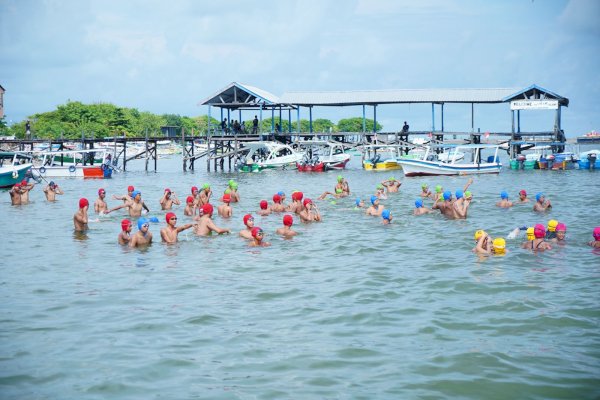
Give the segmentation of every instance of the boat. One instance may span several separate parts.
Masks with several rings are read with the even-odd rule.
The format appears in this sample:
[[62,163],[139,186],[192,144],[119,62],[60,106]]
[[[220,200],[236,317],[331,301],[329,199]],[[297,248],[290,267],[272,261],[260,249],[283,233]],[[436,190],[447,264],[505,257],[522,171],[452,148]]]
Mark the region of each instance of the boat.
[[112,163],[112,156],[107,149],[96,149],[85,150],[74,150],[39,152],[30,152],[31,156],[36,160],[32,168],[34,178],[58,178],[62,177],[85,178],[111,178],[114,167]]
[[577,137],[577,143],[580,144],[591,144],[600,143],[600,132],[597,132],[594,130],[582,136]]
[[25,153],[19,152],[0,152],[0,187],[10,187],[26,178],[28,173],[32,167],[31,157]]
[[249,142],[243,143],[244,147],[240,150],[240,154],[236,163],[236,167],[239,171],[246,172],[252,172],[261,171],[265,169],[295,169],[303,157],[302,153],[296,151],[288,145],[273,141],[259,141],[257,142]]
[[308,161],[310,162],[298,162],[296,165],[298,171],[301,172],[324,172],[326,168],[325,167],[325,163],[323,162],[312,162]]
[[333,169],[340,170],[345,168],[351,157],[350,155],[345,153],[345,147],[340,143],[332,142],[321,140],[312,140],[310,141],[298,142],[299,147],[304,150],[303,164],[320,169],[319,164],[322,163],[324,171]]
[[396,145],[367,145],[363,147],[363,159],[362,164],[364,169],[368,171],[383,171],[396,170],[401,168],[399,161],[399,147]]
[[[404,175],[408,177],[415,176],[440,175],[462,175],[492,173],[499,173],[502,167],[498,156],[499,146],[490,144],[464,144],[466,145],[447,146],[428,146],[422,158],[418,159],[399,159],[398,162],[404,170]],[[451,149],[445,161],[441,161],[438,156],[434,151],[438,147],[443,147]],[[490,151],[494,153],[484,160],[483,156],[483,151]],[[470,161],[465,160],[465,155],[470,153],[471,157]],[[461,153],[463,158],[459,159]]]

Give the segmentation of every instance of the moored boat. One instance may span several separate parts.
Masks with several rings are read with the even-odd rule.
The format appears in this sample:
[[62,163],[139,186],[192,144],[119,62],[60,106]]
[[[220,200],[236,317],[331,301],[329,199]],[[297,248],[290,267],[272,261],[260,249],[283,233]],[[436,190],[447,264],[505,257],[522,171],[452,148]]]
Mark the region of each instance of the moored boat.
[[28,171],[30,171],[32,166],[31,159],[27,154],[19,152],[0,152],[0,187],[10,187],[26,178]]
[[62,151],[40,152],[32,152],[31,155],[39,161],[33,164],[32,170],[34,177],[53,178],[110,178],[112,175],[113,167],[111,161],[113,156],[105,149],[91,149],[89,150],[76,150]]
[[243,144],[244,148],[241,150],[241,154],[236,162],[236,168],[243,172],[255,172],[267,169],[295,169],[297,163],[301,161],[303,157],[302,153],[297,152],[288,145],[277,142],[265,141],[263,142],[248,142]]

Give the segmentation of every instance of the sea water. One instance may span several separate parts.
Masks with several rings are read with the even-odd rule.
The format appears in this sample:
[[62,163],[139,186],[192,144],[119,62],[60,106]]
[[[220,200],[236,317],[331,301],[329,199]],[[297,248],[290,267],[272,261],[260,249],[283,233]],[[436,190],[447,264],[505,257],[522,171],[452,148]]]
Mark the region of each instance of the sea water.
[[[411,213],[423,182],[454,191],[463,187],[468,177],[403,178],[402,171],[367,172],[360,169],[360,157],[354,157],[342,175],[349,181],[352,197],[335,201],[316,201],[324,222],[306,225],[294,220],[299,236],[287,241],[274,235],[283,215],[255,216],[272,246],[253,249],[237,236],[245,213],[257,211],[259,201],[281,191],[300,190],[313,199],[334,187],[339,172],[266,171],[259,173],[206,172],[202,161],[195,172],[182,173],[180,155],[158,160],[159,172],[143,172],[143,162],[129,164],[130,172],[115,174],[111,180],[56,180],[66,193],[54,203],[46,202],[39,184],[31,193],[31,205],[11,207],[8,193],[1,191],[0,209],[2,228],[0,292],[0,399],[269,399],[528,398],[600,398],[600,254],[587,246],[593,228],[599,225],[600,171],[512,171],[507,167],[498,175],[475,176],[470,189],[475,196],[467,220],[448,220],[438,213],[415,218]],[[234,215],[230,221],[215,216],[216,225],[230,228],[234,234],[201,238],[185,230],[176,245],[161,244],[159,232],[165,221],[158,202],[165,187],[171,188],[184,203],[191,187],[211,183],[215,206],[229,179],[237,180],[242,202],[233,205]],[[128,185],[134,185],[160,223],[151,225],[155,243],[147,249],[131,249],[117,245],[122,210],[101,218],[90,212],[90,231],[85,235],[74,235],[72,219],[80,197],[87,197],[92,205],[99,187],[106,189],[109,207],[120,204],[110,197],[125,193]],[[493,237],[505,236],[516,227],[545,223],[554,218],[567,224],[567,244],[539,254],[519,248],[524,236],[507,241],[508,253],[502,257],[475,257],[473,233],[482,228]],[[394,175],[403,182],[400,192],[381,202],[394,214],[390,226],[353,208],[356,196],[367,201],[378,183]],[[532,196],[543,191],[553,204],[550,213],[533,213],[532,203],[505,209],[494,207],[502,190],[507,190],[514,201],[522,188]],[[175,208],[179,225],[189,222],[181,206]]]

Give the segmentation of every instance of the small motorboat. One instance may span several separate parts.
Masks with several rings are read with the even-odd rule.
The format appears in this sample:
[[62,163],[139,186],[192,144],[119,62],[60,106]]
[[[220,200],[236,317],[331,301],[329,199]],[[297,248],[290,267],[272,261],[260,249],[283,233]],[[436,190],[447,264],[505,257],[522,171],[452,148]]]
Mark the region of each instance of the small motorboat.
[[10,187],[26,178],[32,167],[32,162],[31,158],[28,154],[20,152],[0,152],[0,187]]

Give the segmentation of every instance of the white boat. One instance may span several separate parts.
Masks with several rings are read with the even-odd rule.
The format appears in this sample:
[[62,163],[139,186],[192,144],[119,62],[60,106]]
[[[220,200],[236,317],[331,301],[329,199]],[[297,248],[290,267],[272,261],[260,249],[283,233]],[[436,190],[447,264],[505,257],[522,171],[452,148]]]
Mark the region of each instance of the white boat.
[[345,153],[345,149],[342,144],[333,142],[316,140],[309,141],[301,141],[297,144],[303,149],[304,153],[302,162],[315,164],[320,163],[324,163],[324,169],[344,169],[351,157],[350,155]]
[[81,150],[51,151],[47,152],[30,152],[35,160],[32,170],[34,177],[53,178],[67,177],[80,178],[110,178],[113,169],[112,162],[112,156],[107,149],[97,149]]
[[[398,160],[404,171],[405,176],[448,175],[459,175],[493,173],[499,173],[502,167],[498,155],[499,146],[487,144],[467,144],[452,147],[447,157],[447,161],[440,161],[433,150],[435,147],[428,147],[422,158],[418,159],[402,159]],[[486,158],[482,154],[484,150],[489,151],[491,155]],[[464,159],[468,153],[470,160],[468,161]]]
[[288,145],[272,141],[264,141],[262,142],[249,142],[243,143],[244,147],[236,164],[237,169],[246,172],[263,170],[264,169],[296,169],[296,163],[301,161],[303,157],[303,153],[298,152]]
[[18,152],[0,152],[0,187],[10,187],[26,178],[28,171],[32,168],[31,157],[24,153]]
[[364,169],[368,171],[387,171],[400,169],[401,167],[398,161],[400,157],[400,151],[398,145],[367,145],[362,147],[363,155],[362,165]]

